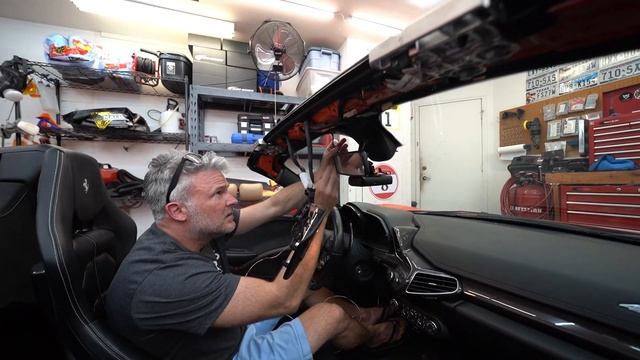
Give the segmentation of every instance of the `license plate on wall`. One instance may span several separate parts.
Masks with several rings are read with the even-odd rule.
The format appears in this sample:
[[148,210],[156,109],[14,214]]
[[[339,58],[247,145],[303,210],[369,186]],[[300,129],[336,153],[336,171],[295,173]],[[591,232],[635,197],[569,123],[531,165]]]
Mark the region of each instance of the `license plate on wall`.
[[538,88],[545,87],[553,83],[557,83],[557,71],[555,71],[533,78],[527,79],[526,88],[527,91]]
[[534,102],[553,97],[557,95],[557,84],[553,84],[549,85],[535,89],[527,91],[526,94],[526,100],[528,104]]

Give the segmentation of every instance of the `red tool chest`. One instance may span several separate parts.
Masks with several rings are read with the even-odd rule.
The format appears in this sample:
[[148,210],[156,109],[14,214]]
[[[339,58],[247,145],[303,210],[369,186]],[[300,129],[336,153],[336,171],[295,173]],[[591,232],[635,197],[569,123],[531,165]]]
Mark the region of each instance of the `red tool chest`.
[[616,159],[630,159],[636,162],[640,167],[640,114],[627,114],[625,115],[613,116],[594,121],[590,124],[589,139],[589,164],[594,163],[601,155],[610,154],[614,155]]
[[560,185],[560,221],[583,225],[588,225],[608,228],[640,231],[640,185]]

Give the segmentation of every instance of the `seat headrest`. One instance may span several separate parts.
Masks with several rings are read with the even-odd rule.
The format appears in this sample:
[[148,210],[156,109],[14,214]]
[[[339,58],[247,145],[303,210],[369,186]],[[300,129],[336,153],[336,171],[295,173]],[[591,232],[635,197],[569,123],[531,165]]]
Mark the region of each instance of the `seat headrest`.
[[95,159],[85,154],[78,153],[74,153],[70,156],[74,185],[74,200],[76,216],[79,220],[84,221],[91,220],[101,211],[108,196],[106,189],[99,172],[99,165]]
[[[108,197],[106,189],[99,172],[99,166],[96,160],[88,155],[81,153],[55,148],[48,151],[57,152],[62,160],[58,165],[58,169],[64,171],[71,170],[66,176],[62,174],[62,181],[70,181],[73,190],[74,214],[79,221],[86,222],[93,219],[102,209]],[[46,158],[51,159],[51,155]]]

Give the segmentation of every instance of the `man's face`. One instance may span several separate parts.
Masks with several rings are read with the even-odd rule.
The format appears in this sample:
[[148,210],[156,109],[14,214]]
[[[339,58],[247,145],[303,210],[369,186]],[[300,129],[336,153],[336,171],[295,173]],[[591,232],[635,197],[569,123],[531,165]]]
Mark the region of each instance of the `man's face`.
[[227,191],[228,184],[223,174],[217,170],[207,170],[196,173],[193,177],[190,191],[191,201],[187,204],[188,216],[188,221],[193,232],[209,237],[218,236],[229,233],[234,230],[235,226],[232,213],[232,206],[237,203],[237,199]]

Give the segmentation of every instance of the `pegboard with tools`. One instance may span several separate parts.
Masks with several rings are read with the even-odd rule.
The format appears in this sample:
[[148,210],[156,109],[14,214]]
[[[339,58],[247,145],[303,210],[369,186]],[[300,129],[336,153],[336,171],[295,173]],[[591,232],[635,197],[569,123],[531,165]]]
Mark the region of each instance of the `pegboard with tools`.
[[584,120],[589,121],[601,118],[608,115],[603,113],[603,94],[634,85],[640,85],[640,76],[636,76],[570,93],[499,112],[500,130],[500,147],[521,144],[529,144],[530,148],[527,153],[531,155],[542,154],[545,150],[545,143],[560,141],[566,142],[565,157],[576,157],[581,156],[578,146],[578,120]]

